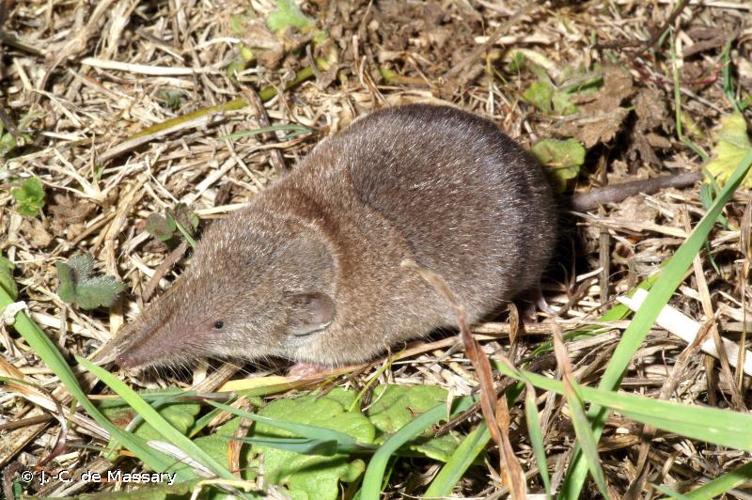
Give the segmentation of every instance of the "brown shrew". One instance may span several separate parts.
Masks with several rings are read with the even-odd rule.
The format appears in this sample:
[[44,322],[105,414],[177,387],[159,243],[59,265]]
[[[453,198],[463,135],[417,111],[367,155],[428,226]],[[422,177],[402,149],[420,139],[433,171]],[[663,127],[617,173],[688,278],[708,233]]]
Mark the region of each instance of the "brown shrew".
[[520,293],[536,287],[554,249],[559,210],[542,168],[518,145],[489,120],[448,106],[413,104],[375,111],[318,144],[292,172],[255,197],[246,207],[212,224],[204,233],[185,272],[169,290],[151,304],[112,341],[107,353],[125,368],[181,364],[200,357],[254,358],[281,357],[300,363],[333,366],[369,360],[399,342],[425,335],[436,329],[455,326],[454,314],[443,298],[415,272],[399,265],[408,259],[441,275],[466,307],[468,322],[483,320]]

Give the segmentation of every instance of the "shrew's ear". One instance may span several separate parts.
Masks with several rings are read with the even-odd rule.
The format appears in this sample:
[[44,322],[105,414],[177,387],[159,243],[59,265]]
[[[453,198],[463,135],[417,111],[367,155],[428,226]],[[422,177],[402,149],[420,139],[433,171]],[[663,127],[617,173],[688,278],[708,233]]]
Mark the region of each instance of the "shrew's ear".
[[323,330],[333,321],[335,314],[335,306],[334,302],[330,296],[321,292],[310,292],[308,293],[300,293],[294,294],[289,297],[291,307],[288,322],[289,331],[291,335],[300,336],[305,336]]

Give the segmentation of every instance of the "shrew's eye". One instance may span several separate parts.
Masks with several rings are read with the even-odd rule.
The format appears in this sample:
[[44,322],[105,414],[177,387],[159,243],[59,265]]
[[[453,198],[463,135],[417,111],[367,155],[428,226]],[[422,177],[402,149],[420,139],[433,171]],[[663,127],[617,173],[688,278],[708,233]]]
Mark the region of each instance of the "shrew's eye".
[[220,330],[224,327],[224,323],[222,320],[218,320],[214,322],[214,326],[213,324],[215,330]]

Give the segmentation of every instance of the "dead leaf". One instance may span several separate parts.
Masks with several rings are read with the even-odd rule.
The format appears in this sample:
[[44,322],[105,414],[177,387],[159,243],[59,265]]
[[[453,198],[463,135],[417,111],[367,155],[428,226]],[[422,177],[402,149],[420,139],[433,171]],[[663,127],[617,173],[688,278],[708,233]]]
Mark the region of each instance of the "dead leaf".
[[269,69],[277,68],[285,55],[285,49],[284,45],[279,39],[266,25],[262,19],[254,19],[247,22],[245,28],[245,32],[244,43],[253,50],[260,64]]
[[632,132],[630,150],[636,150],[645,163],[653,165],[660,165],[660,160],[656,154],[650,141],[642,131],[636,128]]
[[664,124],[668,118],[668,111],[664,96],[661,92],[653,88],[644,88],[636,97],[634,101],[635,112],[638,120],[636,125],[639,130],[646,131],[651,131]]
[[22,233],[35,248],[40,249],[46,248],[53,241],[53,236],[48,232],[46,230],[43,223],[37,219],[24,218],[23,222],[20,229]]
[[604,83],[598,94],[596,101],[589,105],[600,111],[608,111],[619,106],[624,99],[632,95],[634,91],[632,76],[629,72],[618,66],[608,66],[604,68],[603,78]]
[[53,197],[54,203],[48,207],[48,213],[52,215],[54,220],[53,225],[55,230],[58,223],[62,228],[74,223],[81,223],[89,220],[92,213],[96,209],[96,205],[85,200],[77,199],[61,194],[57,194]]
[[582,118],[567,122],[556,129],[557,133],[563,136],[574,137],[584,144],[587,150],[599,143],[608,142],[613,139],[620,129],[623,122],[628,113],[628,109],[621,107],[609,110],[601,112],[596,115],[581,113]]
[[619,131],[624,120],[628,114],[628,109],[619,106],[623,100],[634,93],[634,87],[631,74],[624,69],[614,66],[606,66],[603,71],[603,77],[604,83],[592,101],[580,105],[580,111],[574,120],[565,122],[556,129],[557,133],[567,137],[574,137],[584,144],[588,149],[599,143],[603,143],[611,141]]
[[666,137],[653,133],[649,133],[645,135],[648,142],[652,147],[660,149],[671,149],[671,143]]

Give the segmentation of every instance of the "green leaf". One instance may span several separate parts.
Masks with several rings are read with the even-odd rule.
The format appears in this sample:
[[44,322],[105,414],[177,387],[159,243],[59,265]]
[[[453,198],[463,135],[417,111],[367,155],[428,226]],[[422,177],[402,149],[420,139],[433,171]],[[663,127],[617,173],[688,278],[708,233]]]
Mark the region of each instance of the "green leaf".
[[184,94],[180,90],[171,88],[161,88],[157,93],[157,98],[165,107],[174,112],[178,110],[182,106],[184,98]]
[[409,449],[417,452],[431,459],[443,462],[447,462],[459,445],[461,439],[457,433],[453,432],[449,432],[443,435],[426,439],[419,439],[409,445]]
[[[716,134],[716,145],[713,151],[712,158],[705,166],[705,171],[721,185],[726,183],[736,167],[745,155],[752,152],[752,144],[747,133],[747,126],[744,116],[738,111],[722,118],[720,127]],[[742,182],[743,187],[752,187],[752,176],[748,174]]]
[[545,452],[545,439],[544,441],[545,430],[541,428],[541,424],[537,407],[535,389],[531,383],[526,384],[525,399],[525,412],[528,431],[535,458],[542,481],[545,489],[546,497],[551,499],[551,483],[548,469],[547,458]]
[[172,219],[171,223],[176,227],[181,226],[187,231],[189,235],[193,236],[199,224],[199,218],[185,203],[177,203],[174,208],[168,211],[168,217]]
[[[201,408],[198,403],[173,402],[161,405],[155,404],[156,409],[162,417],[180,432],[185,435],[194,423]],[[116,400],[102,401],[99,405],[101,412],[115,423],[124,427],[135,418],[141,419],[136,412],[123,400],[118,399]],[[133,429],[133,433],[147,441],[158,440],[162,439],[161,434],[148,423],[143,422]]]
[[76,304],[83,309],[88,310],[94,309],[100,307],[110,307],[125,288],[124,284],[113,277],[106,274],[106,276],[95,276],[79,282],[76,288]]
[[[335,500],[339,495],[339,483],[355,481],[365,469],[365,464],[359,459],[355,460],[339,451],[343,449],[351,451],[360,447],[364,449],[375,440],[376,429],[360,411],[347,411],[355,399],[355,393],[338,387],[325,395],[311,394],[293,399],[280,399],[270,403],[255,415],[217,403],[210,403],[214,406],[255,421],[252,434],[242,440],[252,445],[244,456],[247,471],[252,475],[262,462],[265,481],[286,487],[293,499],[310,499]],[[236,418],[224,425],[212,439],[224,439],[224,444],[220,446],[226,452],[228,441],[242,418]],[[201,446],[217,446],[217,441],[200,440]],[[260,463],[255,458],[257,454],[263,455]]]
[[396,432],[414,419],[416,414],[422,413],[434,407],[440,403],[447,403],[447,390],[437,386],[423,385],[409,386],[403,385],[389,384],[377,386],[372,396],[373,402],[367,412],[369,419],[378,430],[388,434]]
[[[352,477],[357,470],[361,471],[365,468],[362,462],[352,464],[346,455],[320,456],[303,455],[290,451],[281,450],[266,446],[254,444],[253,450],[263,453],[265,478],[272,483],[286,485],[293,499],[310,499],[335,500],[339,495],[338,481]],[[259,415],[275,420],[281,420],[317,426],[342,432],[363,443],[372,443],[375,435],[374,426],[358,411],[346,412],[347,405],[342,404],[342,395],[351,401],[354,396],[352,392],[337,388],[326,396],[308,395],[293,400],[285,399],[274,401],[259,411]],[[253,437],[282,437],[289,436],[289,432],[258,422]]]
[[551,97],[551,103],[555,112],[560,115],[567,115],[577,113],[577,106],[572,101],[570,96],[567,92],[556,90]]
[[178,203],[174,207],[167,210],[165,216],[155,213],[150,214],[146,222],[145,230],[150,234],[161,241],[166,243],[170,242],[180,234],[184,236],[186,240],[191,246],[195,246],[195,242],[193,239],[200,221],[197,215],[184,203]]
[[0,255],[0,288],[3,288],[10,296],[12,300],[16,300],[18,297],[18,289],[14,279],[13,278],[12,273],[15,266],[11,261]]
[[93,257],[89,254],[83,253],[85,254],[77,254],[70,258],[67,264],[69,265],[74,272],[77,280],[89,278],[93,273],[96,263]]
[[[367,413],[372,423],[381,433],[390,434],[395,432],[414,419],[416,414],[422,413],[432,408],[439,403],[446,403],[448,394],[442,387],[423,385],[410,386],[391,384],[376,387],[373,394],[373,403]],[[408,449],[422,454],[436,460],[447,461],[460,442],[456,434],[448,434],[440,437],[424,437],[411,442]]]
[[522,52],[518,51],[514,51],[511,55],[511,57],[508,63],[508,71],[511,73],[519,73],[524,67],[526,63],[526,57]]
[[14,136],[10,133],[1,133],[2,131],[0,129],[0,158],[4,158],[12,151],[18,146],[18,144]]
[[[679,500],[689,500],[689,497],[676,492],[667,486],[663,485],[654,485],[655,488],[662,493],[667,495],[668,497],[673,498]],[[710,496],[705,498],[711,498]]]
[[290,132],[283,138],[287,140],[310,133],[313,130],[303,125],[293,123],[291,124],[282,124],[248,130],[244,130],[222,136],[230,140],[235,140],[246,137],[250,137],[266,133],[280,131]]
[[550,115],[553,109],[552,104],[552,100],[555,90],[551,83],[538,80],[532,83],[522,94],[523,99],[537,108],[541,111]]
[[60,298],[67,303],[74,304],[83,309],[88,310],[103,306],[107,307],[111,306],[126,286],[110,275],[92,275],[95,261],[89,254],[79,254],[64,262],[57,262],[56,265],[59,283],[57,292]]
[[310,29],[315,25],[314,21],[310,18],[304,15],[297,4],[294,0],[277,0],[277,9],[270,13],[266,20],[267,27],[274,32],[278,32],[286,28],[291,27],[296,28],[302,31]]
[[687,497],[696,500],[721,497],[725,493],[730,490],[741,486],[752,481],[752,461],[747,463],[713,480],[706,483],[702,486],[693,490],[686,494]]
[[543,139],[535,144],[531,149],[532,153],[540,163],[548,167],[556,182],[560,192],[566,188],[568,180],[575,178],[579,175],[580,167],[584,164],[586,150],[581,143],[574,139],[561,140],[553,139]]
[[19,214],[29,217],[36,217],[44,206],[45,195],[43,185],[39,179],[35,177],[30,177],[22,182],[19,186],[12,189],[11,193],[16,202],[16,209]]
[[608,498],[608,491],[605,478],[597,448],[597,440],[591,427],[582,402],[578,393],[578,386],[573,380],[568,383],[565,379],[564,388],[564,395],[569,407],[572,421],[577,439],[593,479],[604,498]]
[[166,242],[173,238],[176,234],[177,228],[174,218],[166,217],[156,213],[152,213],[148,217],[146,221],[145,229],[149,234],[163,242]]
[[[351,435],[340,431],[303,423],[298,423],[294,422],[251,413],[231,407],[231,406],[215,402],[210,402],[210,404],[229,413],[255,421],[262,425],[266,425],[278,430],[286,431],[292,435],[302,436],[309,439],[318,441],[323,444],[331,442],[335,443],[338,450],[348,452],[361,449],[368,446],[355,440]],[[349,391],[342,391],[349,394]],[[348,409],[348,413],[352,413]]]

